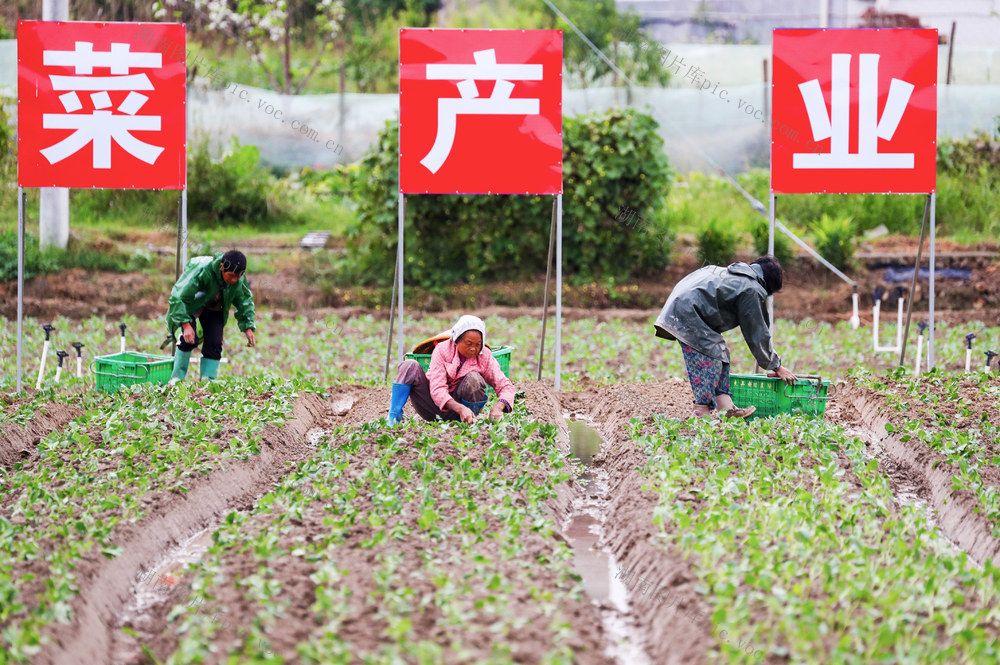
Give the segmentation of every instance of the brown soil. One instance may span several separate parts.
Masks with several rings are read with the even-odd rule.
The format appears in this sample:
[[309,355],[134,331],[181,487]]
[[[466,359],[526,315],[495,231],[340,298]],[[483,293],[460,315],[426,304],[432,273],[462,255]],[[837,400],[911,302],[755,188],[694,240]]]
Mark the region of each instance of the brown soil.
[[[312,583],[307,582],[315,567],[296,557],[268,562],[269,574],[283,582],[282,598],[290,604],[277,624],[268,628],[269,648],[285,662],[298,662],[293,648],[312,633],[314,620]],[[371,538],[377,529],[359,521],[346,543],[337,547],[337,568],[352,570],[369,570],[389,552],[404,554],[399,570],[419,598],[434,591],[432,583],[417,573],[422,564],[412,539],[401,542],[389,541],[368,549],[358,545]],[[572,600],[568,588],[543,566],[532,571],[532,585],[553,591],[560,599],[561,608],[574,628],[570,644],[577,663],[608,665],[611,661],[601,654],[602,634],[596,608],[583,601]],[[338,631],[357,651],[371,652],[377,648],[386,624],[365,600],[374,589],[371,575],[345,575],[343,585],[350,589],[350,618]],[[553,641],[541,610],[526,592],[507,608],[512,616],[533,618],[510,644],[517,662],[534,663]],[[334,404],[353,400],[353,406],[342,416],[329,419],[328,424],[354,426],[384,415],[390,389],[350,386],[333,389],[329,398]],[[144,642],[160,658],[174,652],[179,636],[165,617],[176,600],[172,597],[157,607],[156,616],[145,622]],[[318,502],[286,529],[277,548],[289,551],[298,543],[310,541],[322,535],[326,506]],[[215,599],[199,611],[209,614],[219,610],[227,617],[253,617],[258,608],[232,585],[223,583]],[[486,637],[492,617],[470,618],[460,627],[466,646],[472,650],[469,662],[482,662],[489,657],[493,642]],[[518,384],[525,393],[526,406],[540,419],[550,422],[558,417],[557,405],[550,392],[540,384]],[[363,472],[370,461],[382,458],[377,431],[355,457],[343,476],[336,479],[338,488]],[[262,564],[252,552],[242,552],[223,561],[223,579],[236,580],[256,573]],[[436,610],[429,608],[413,615],[416,637],[448,644],[448,632],[435,622]],[[213,641],[219,650],[208,658],[207,663],[226,663],[228,647],[241,643],[238,627],[227,620]],[[519,539],[524,548],[523,561],[550,555],[553,542],[534,531],[524,531]],[[496,570],[502,577],[516,579],[520,562],[499,559],[493,539],[486,539],[477,546],[477,553],[494,561]],[[542,459],[540,464],[500,470],[504,474],[513,477],[527,474],[537,478],[547,473],[547,465]],[[267,526],[275,516],[257,516],[241,528],[248,534]],[[468,579],[472,572],[471,562],[466,560],[468,570],[453,565],[448,574],[455,580]],[[456,452],[444,439],[433,453],[437,459]],[[398,434],[412,441],[420,431],[403,428]],[[415,453],[392,462],[404,466],[412,464],[416,457]],[[402,514],[400,522],[415,521],[415,515]],[[445,520],[453,519],[444,500]],[[484,445],[471,451],[473,464],[476,451],[488,447]],[[488,432],[480,434],[488,444]],[[323,445],[338,445],[335,440]]]
[[600,453],[594,457],[593,466],[606,468],[611,480],[611,503],[607,518],[609,532],[607,545],[620,565],[652,585],[652,589],[637,585],[630,593],[633,615],[648,638],[643,647],[653,663],[668,665],[707,663],[707,651],[714,645],[708,608],[694,588],[697,578],[691,563],[659,542],[658,528],[651,519],[660,499],[655,493],[641,489],[645,481],[640,472],[649,459],[628,437],[626,428],[633,417],[649,425],[655,413],[674,418],[687,418],[691,411],[692,397],[687,383],[676,380],[662,383],[638,383],[609,386],[585,394],[567,393],[564,404],[571,409],[588,412],[605,442]]
[[[113,536],[114,543],[122,549],[122,554],[110,560],[95,552],[76,569],[80,593],[73,605],[73,622],[69,624],[53,623],[45,630],[50,641],[33,662],[39,665],[110,662],[108,656],[113,640],[111,629],[139,571],[148,568],[160,558],[163,552],[205,526],[216,524],[222,515],[231,510],[247,508],[288,470],[286,464],[308,457],[312,449],[301,439],[310,428],[325,422],[326,403],[314,396],[306,395],[299,399],[284,429],[268,424],[261,435],[265,443],[260,453],[245,460],[234,460],[205,476],[191,478],[188,492],[184,494],[162,493],[148,497],[147,517],[134,524],[120,524]],[[21,564],[16,576],[30,571],[31,564]]]
[[[25,316],[49,318],[56,315],[78,318],[100,315],[115,317],[128,313],[144,319],[163,316],[174,274],[161,274],[90,272],[76,268],[56,274],[36,277],[25,284]],[[257,305],[295,313],[329,306],[388,317],[391,289],[336,288],[325,292],[314,282],[302,278],[298,267],[280,267],[275,273],[249,275]],[[673,284],[699,266],[686,254],[656,278],[634,281],[616,287],[613,292],[595,282],[578,286],[564,285],[564,317],[612,316],[611,312],[640,311],[647,318],[663,304]],[[846,319],[850,314],[852,288],[816,263],[800,257],[786,270],[785,287],[775,301],[775,316],[798,321],[806,317],[827,321]],[[974,268],[973,278],[967,282],[938,279],[936,285],[936,302],[941,320],[1000,320],[1000,263],[996,259],[960,257],[939,261],[939,265]],[[544,288],[544,273],[533,280],[477,286],[457,285],[445,296],[408,288],[407,303],[409,311],[486,310],[493,308],[525,314],[540,310]],[[881,265],[887,261],[874,254],[860,262],[861,268],[849,274],[857,278],[862,312],[871,310],[872,292],[877,285],[889,292],[895,285],[882,282]],[[16,282],[0,283],[0,317],[16,318]],[[917,311],[927,310],[927,280],[917,283],[914,303]],[[885,247],[915,252],[916,240],[894,239]]]
[[[59,403],[48,403],[34,413],[31,420],[23,427],[14,423],[6,423],[0,426],[0,469],[7,469],[19,462],[29,464],[37,458],[36,446],[41,439],[79,415],[82,411],[78,408]],[[9,412],[16,407],[18,403],[31,400],[33,391],[29,389],[28,394],[7,408]]]
[[[872,445],[885,452],[880,467],[898,484],[902,482],[917,488],[917,495],[935,510],[938,525],[949,538],[978,561],[991,560],[994,565],[1000,565],[1000,541],[993,537],[991,524],[982,513],[980,504],[973,491],[953,489],[953,480],[956,470],[943,455],[934,451],[914,436],[903,442],[899,430],[913,417],[891,411],[880,394],[858,386],[847,386],[838,397],[842,422],[861,430]],[[943,402],[935,407],[943,416],[960,428],[963,424],[963,419],[958,418],[954,405]],[[1000,487],[1000,472],[993,466],[980,471],[987,485]],[[998,422],[996,404],[984,404],[984,410],[993,424]],[[885,426],[891,422],[896,428],[896,432],[888,433]],[[973,395],[966,393],[966,399],[976,399]],[[984,401],[981,395],[977,401]]]
[[[654,383],[630,383],[599,387],[584,380],[583,391],[554,393],[547,382],[518,383],[526,404],[537,420],[558,425],[558,445],[568,454],[568,430],[562,416],[566,412],[591,420],[605,442],[592,464],[610,476],[609,506],[604,521],[605,545],[621,565],[648,582],[629,589],[633,619],[647,638],[642,646],[654,664],[703,664],[717,642],[703,597],[696,592],[697,572],[691,563],[664,545],[652,517],[661,497],[643,487],[641,471],[649,458],[627,435],[632,417],[649,426],[655,413],[682,419],[690,414],[692,396],[685,380],[673,379]],[[40,664],[108,662],[121,630],[115,621],[133,590],[138,574],[154,565],[170,547],[215,524],[226,512],[248,508],[295,464],[313,454],[313,448],[302,439],[315,428],[356,427],[385,415],[391,388],[350,385],[330,388],[326,401],[307,395],[298,399],[293,420],[281,430],[269,425],[260,455],[226,465],[195,481],[186,495],[168,494],[150,497],[147,517],[132,525],[123,525],[113,536],[123,555],[109,561],[96,553],[78,568],[80,594],[73,606],[74,620],[70,625],[54,624],[46,632],[51,641],[35,661]],[[940,527],[960,546],[980,561],[989,559],[1000,566],[1000,547],[970,493],[951,490],[953,470],[915,438],[905,443],[885,431],[885,424],[893,420],[880,396],[849,385],[830,406],[826,417],[860,431],[885,452],[879,463],[895,484],[911,486],[937,510]],[[267,631],[273,650],[282,662],[299,662],[292,648],[312,632],[311,564],[290,555],[271,562],[271,576],[284,582],[282,596],[290,602],[285,616]],[[540,566],[533,584],[551,591],[571,621],[571,644],[578,663],[610,663],[603,653],[605,635],[599,613],[610,608],[573,599],[558,579]],[[361,648],[376,647],[384,622],[363,600],[372,589],[370,576],[357,575],[344,578],[352,591],[352,620],[343,626],[344,635]],[[551,633],[526,594],[509,611],[535,620],[511,643],[520,662],[533,663],[551,641]],[[162,658],[173,651],[179,638],[166,616],[173,602],[163,601],[142,624],[133,625],[153,652]],[[366,549],[355,546],[373,535],[373,529],[361,523],[337,561],[347,569],[370,568],[380,555],[402,549],[398,543]],[[323,531],[323,506],[289,523],[280,543],[285,551]],[[222,585],[220,594],[203,612],[221,611],[227,617],[254,617],[256,607],[231,585]],[[558,524],[570,515],[572,500],[587,488],[569,481],[548,506]],[[248,551],[222,561],[225,578],[232,580],[256,573],[259,562]],[[216,650],[206,662],[226,663],[226,649],[242,638],[228,621],[215,640]],[[526,557],[544,556],[554,542],[533,532],[523,534]],[[376,431],[346,473],[360,473],[368,461],[380,457]],[[487,618],[475,618],[467,628],[478,635],[467,643],[479,657],[489,655],[490,643],[480,635]],[[492,559],[501,573],[515,575],[515,562],[499,560],[486,541],[480,553]],[[420,638],[447,640],[429,619],[414,624]],[[402,569],[406,575],[420,568],[413,550],[404,549]],[[542,465],[508,470],[509,474],[544,474]],[[996,404],[983,403],[990,422],[1000,425]],[[421,595],[427,582],[414,576],[411,586]],[[434,455],[446,455],[453,449],[444,439]],[[267,524],[256,516],[248,531]],[[42,571],[24,563],[18,573]],[[784,661],[771,655],[765,662],[776,665]],[[403,436],[415,437],[415,430],[403,429]],[[404,454],[397,464],[412,463]],[[472,571],[454,570],[459,577]],[[966,390],[965,399],[978,399]],[[408,405],[405,416],[415,416]],[[676,500],[694,500],[682,494]]]

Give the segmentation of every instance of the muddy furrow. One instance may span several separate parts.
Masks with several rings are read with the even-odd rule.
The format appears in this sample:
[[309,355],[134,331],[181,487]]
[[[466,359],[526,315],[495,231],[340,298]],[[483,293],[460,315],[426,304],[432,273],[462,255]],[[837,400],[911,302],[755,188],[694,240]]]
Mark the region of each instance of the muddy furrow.
[[[401,554],[399,574],[422,597],[435,592],[416,552],[426,544],[409,545],[394,540],[362,546],[378,529],[361,520],[342,545],[333,546],[338,569],[357,571],[344,577],[342,585],[350,590],[350,617],[338,630],[338,635],[346,639],[358,653],[375,651],[380,645],[389,646],[382,611],[365,600],[375,590],[374,581],[359,571],[368,571],[389,552]],[[282,599],[289,604],[280,617],[266,627],[266,652],[286,662],[296,662],[296,646],[316,636],[315,584],[310,579],[316,568],[291,555],[270,561],[268,577],[283,583]],[[221,614],[211,641],[217,651],[205,656],[205,663],[225,662],[227,649],[244,641],[250,623],[261,607],[234,584],[227,582],[257,574],[259,563],[251,550],[223,554],[219,561],[221,578],[228,581],[212,589],[213,599],[198,611],[206,616],[215,609]],[[574,626],[587,626],[571,642],[578,663],[609,665],[613,662],[600,654],[603,640],[596,611],[585,603],[565,601],[563,607]],[[164,602],[148,610],[141,642],[160,658],[176,653],[183,638],[176,621],[166,621],[173,602]],[[523,402],[538,421],[556,423],[560,448],[569,452],[568,428],[561,420],[559,404],[545,383],[517,383],[518,390],[524,392]],[[384,415],[390,389],[354,387],[354,404],[340,422],[351,428]],[[311,542],[331,529],[322,523],[323,505],[318,504],[291,523],[277,549],[290,551],[296,543]],[[524,627],[511,645],[517,662],[533,662],[551,638],[541,622]],[[438,611],[429,606],[412,615],[414,633],[446,646],[448,639]],[[381,451],[372,444],[352,456],[350,469],[335,482],[343,483],[364,470]],[[531,559],[548,553],[552,543],[534,531],[525,531],[520,536],[525,549],[524,558]],[[548,507],[553,515],[564,513],[574,493],[568,484],[560,484]],[[240,530],[248,536],[273,527],[275,515],[255,514]],[[526,593],[513,596],[510,614],[524,617],[536,609]],[[531,574],[537,586],[551,588],[558,598],[564,592],[542,570]],[[467,645],[485,658],[492,646],[477,635]],[[393,458],[393,464],[409,468],[416,460],[416,451]],[[503,577],[517,569],[516,560],[497,562],[497,570]],[[534,475],[548,473],[544,468],[511,468],[505,473]],[[453,567],[449,573],[457,580],[471,579],[472,572]],[[420,430],[404,428],[396,434],[412,440],[420,434]],[[438,443],[439,455],[450,454],[447,438]],[[333,407],[344,398],[335,391],[327,398]],[[416,514],[409,510],[399,523],[413,522]],[[340,447],[328,432],[330,439],[319,446]],[[482,546],[484,553],[495,547],[488,538]],[[408,418],[414,417],[409,405],[403,414]],[[444,520],[450,520],[458,514],[446,513]],[[243,626],[231,624],[234,618]]]
[[72,608],[74,620],[69,624],[52,623],[44,632],[49,641],[33,662],[43,665],[76,665],[80,663],[109,663],[117,629],[116,620],[129,598],[139,571],[154,567],[169,550],[199,531],[218,522],[219,518],[230,511],[247,508],[289,470],[288,464],[307,458],[313,450],[305,441],[305,435],[311,429],[329,421],[328,404],[315,395],[307,394],[297,399],[293,410],[283,428],[268,424],[261,433],[264,443],[259,454],[244,460],[228,460],[226,465],[192,481],[190,491],[184,494],[169,494],[155,510],[140,522],[120,528],[115,537],[115,544],[122,549],[121,555],[109,560],[96,553],[77,569],[79,592]]
[[884,399],[874,392],[855,386],[847,386],[838,398],[844,404],[853,407],[861,424],[870,432],[875,444],[881,447],[893,462],[908,469],[911,476],[916,475],[927,492],[930,505],[936,512],[936,522],[949,539],[960,547],[976,560],[982,562],[988,559],[1000,567],[1000,540],[993,538],[990,522],[980,511],[982,506],[972,491],[953,489],[953,480],[956,470],[946,459],[914,436],[904,443],[897,434],[885,432],[890,420]]
[[610,485],[604,544],[615,557],[619,570],[627,577],[628,599],[633,621],[645,639],[642,646],[650,661],[659,665],[696,665],[704,662],[714,642],[708,617],[709,609],[694,589],[697,577],[692,566],[659,542],[658,527],[653,523],[654,511],[661,498],[656,493],[641,489],[644,481],[639,471],[647,462],[647,455],[628,439],[627,427],[632,417],[651,424],[654,413],[682,419],[690,415],[691,399],[686,383],[677,379],[656,383],[635,383],[610,386],[583,394],[563,393],[563,405],[568,410],[587,415],[604,440],[601,452],[593,458],[593,466],[606,470]]
[[54,402],[42,406],[24,427],[13,423],[7,423],[0,427],[0,469],[8,469],[18,462],[28,462],[37,458],[36,447],[39,441],[54,431],[64,426],[83,412],[80,408]]

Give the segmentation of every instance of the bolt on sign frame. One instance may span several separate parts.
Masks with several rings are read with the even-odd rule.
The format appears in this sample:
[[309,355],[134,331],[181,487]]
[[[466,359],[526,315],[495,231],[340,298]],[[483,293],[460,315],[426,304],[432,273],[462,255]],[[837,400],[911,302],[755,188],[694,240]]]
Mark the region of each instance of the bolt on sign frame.
[[187,248],[186,215],[186,33],[184,24],[119,22],[109,23],[62,21],[19,21],[17,31],[18,79],[18,145],[17,149],[18,219],[17,382],[17,392],[22,391],[25,188],[57,187],[179,190],[177,273],[186,261]]
[[398,359],[404,359],[403,298],[405,198],[406,194],[509,194],[554,195],[554,233],[556,249],[556,315],[555,388],[560,390],[561,372],[562,207],[562,75],[563,35],[561,30],[400,29],[400,90],[398,232],[395,283],[398,305]]
[[[937,110],[937,29],[777,29],[773,30],[772,125],[769,213],[769,252],[773,254],[777,194],[806,193],[926,194],[926,200],[914,281],[918,273],[924,229],[930,219],[928,370],[934,367],[936,132]],[[915,282],[911,284],[906,326],[908,332]],[[904,362],[906,335],[900,344],[900,365]],[[777,128],[809,128],[798,132],[781,131]]]

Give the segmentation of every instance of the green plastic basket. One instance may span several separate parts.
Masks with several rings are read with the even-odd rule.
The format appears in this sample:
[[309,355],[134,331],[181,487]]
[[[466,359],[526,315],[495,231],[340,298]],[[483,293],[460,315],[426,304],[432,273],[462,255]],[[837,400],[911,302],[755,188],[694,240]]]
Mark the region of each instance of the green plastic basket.
[[171,377],[173,365],[173,357],[127,351],[122,353],[96,357],[92,366],[96,377],[96,388],[114,393],[120,386],[142,383],[167,383]]
[[752,417],[769,417],[785,413],[821,416],[825,413],[826,403],[835,396],[829,392],[830,383],[824,381],[818,376],[798,376],[794,385],[785,384],[779,377],[769,377],[765,375],[749,375],[731,374],[730,383],[733,400],[737,407],[756,406],[756,411]]
[[[510,378],[509,368],[510,362],[510,358],[513,347],[505,345],[491,351],[493,356],[496,358],[504,375]],[[405,359],[416,359],[425,372],[428,370],[431,354],[422,354],[406,353]]]

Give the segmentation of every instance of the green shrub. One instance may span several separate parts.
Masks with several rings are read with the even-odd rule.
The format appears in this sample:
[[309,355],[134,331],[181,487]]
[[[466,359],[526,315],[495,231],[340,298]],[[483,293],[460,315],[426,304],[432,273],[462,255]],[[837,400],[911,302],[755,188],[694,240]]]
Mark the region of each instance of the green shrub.
[[710,221],[697,231],[696,236],[698,245],[697,258],[702,264],[721,265],[728,265],[734,257],[740,238],[739,234],[728,221],[713,217]]
[[1000,233],[1000,137],[1000,125],[993,138],[983,132],[967,139],[942,141],[938,147],[939,176],[938,181],[937,222],[942,232],[955,236],[959,241],[973,242],[985,236],[994,240]]
[[[564,237],[563,268],[568,277],[589,281],[609,276],[619,278],[651,272],[668,264],[671,241],[662,207],[670,185],[670,171],[654,119],[630,110],[616,111],[564,119],[563,208]],[[431,286],[523,277],[544,272],[548,247],[552,202],[552,196],[409,195],[406,205],[406,261],[404,278],[409,284]],[[397,122],[389,122],[351,180],[352,197],[358,204],[357,220],[346,230],[351,251],[332,268],[340,284],[392,283],[397,239],[398,146]],[[649,226],[645,233],[614,219],[624,205],[636,209]]]
[[[38,237],[26,232],[25,239],[25,279],[29,279],[40,274],[46,274],[58,270],[59,266],[51,255],[40,253]],[[17,279],[17,231],[0,232],[0,282],[12,281]]]
[[[774,255],[782,266],[788,267],[795,256],[792,240],[783,233],[776,229],[774,240]],[[759,256],[768,255],[769,221],[762,218],[754,223],[752,231],[755,253]]]
[[831,217],[824,214],[813,224],[813,234],[816,251],[838,268],[843,269],[850,268],[853,261],[855,248],[855,228],[851,217]]
[[[152,257],[146,252],[139,250],[128,254],[119,249],[114,243],[103,241],[92,243],[87,242],[74,235],[70,236],[66,249],[52,247],[40,251],[38,237],[30,233],[25,234],[25,280],[39,275],[57,272],[64,269],[75,268],[115,272],[128,272],[149,266],[152,262]],[[11,281],[17,279],[17,231],[0,232],[0,282]]]
[[218,160],[213,159],[207,141],[198,142],[189,152],[187,178],[189,219],[203,226],[218,226],[230,223],[264,224],[273,216],[268,197],[274,178],[259,162],[259,150],[253,145],[241,145],[234,136],[228,151]]
[[[890,232],[910,235],[918,233],[925,198],[917,195],[851,194],[785,194],[777,197],[777,217],[793,230],[808,227],[813,220],[820,219],[824,214],[831,217],[852,216],[856,232],[862,233],[884,224]],[[769,175],[766,169],[739,175],[739,181],[748,191],[766,205],[769,188]]]

